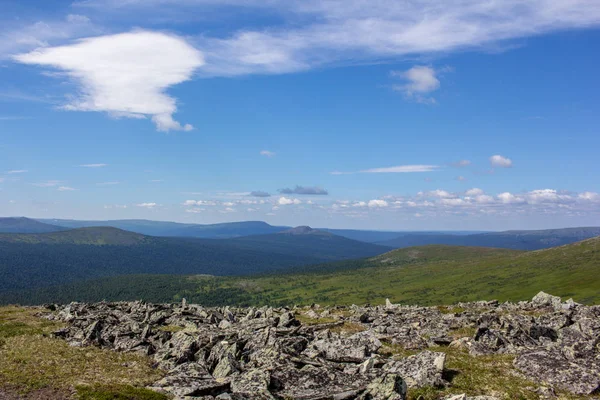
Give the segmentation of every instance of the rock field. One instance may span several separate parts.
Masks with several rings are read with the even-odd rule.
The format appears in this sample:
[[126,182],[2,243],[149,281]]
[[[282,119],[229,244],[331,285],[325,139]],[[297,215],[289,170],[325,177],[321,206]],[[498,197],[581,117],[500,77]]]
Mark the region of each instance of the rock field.
[[[192,398],[211,399],[367,399],[380,400],[405,399],[410,388],[452,387],[451,377],[445,367],[446,355],[442,348],[463,349],[475,358],[496,354],[514,354],[514,374],[535,383],[540,398],[554,398],[558,392],[593,398],[600,393],[600,306],[585,306],[541,292],[528,302],[510,303],[487,302],[461,303],[447,307],[421,307],[390,304],[375,306],[280,308],[208,308],[193,304],[152,304],[137,302],[49,305],[52,312],[46,318],[65,322],[67,327],[53,333],[74,346],[98,346],[116,351],[137,352],[151,357],[156,366],[166,372],[163,378],[151,385],[151,389],[172,395],[176,399]],[[443,398],[450,400],[496,400],[497,392],[483,396],[450,395]],[[406,354],[381,351],[387,348],[402,349]]]

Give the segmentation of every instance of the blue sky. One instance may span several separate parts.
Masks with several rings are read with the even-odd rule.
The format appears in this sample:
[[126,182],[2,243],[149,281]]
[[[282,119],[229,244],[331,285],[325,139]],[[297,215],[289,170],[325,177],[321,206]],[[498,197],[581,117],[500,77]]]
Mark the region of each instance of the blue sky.
[[600,83],[597,77],[600,3],[592,1],[533,0],[525,1],[449,1],[434,5],[427,1],[341,1],[91,0],[74,2],[4,1],[0,22],[0,214],[83,219],[140,218],[202,223],[259,219],[278,224],[375,229],[518,229],[600,225],[600,182],[598,172]]

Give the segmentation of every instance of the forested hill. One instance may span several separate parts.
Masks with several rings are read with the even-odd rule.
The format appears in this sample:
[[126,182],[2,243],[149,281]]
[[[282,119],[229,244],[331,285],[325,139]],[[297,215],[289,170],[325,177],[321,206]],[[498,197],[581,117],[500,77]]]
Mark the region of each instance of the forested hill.
[[268,241],[261,240],[254,242],[189,238],[172,238],[147,236],[108,227],[96,227],[41,234],[0,234],[0,291],[16,290],[107,276],[144,273],[149,274],[188,274],[243,275],[282,271],[294,266],[314,264],[353,257],[367,257],[383,253],[390,248],[334,237],[319,246],[311,241],[309,236],[296,236],[287,241],[269,245]]

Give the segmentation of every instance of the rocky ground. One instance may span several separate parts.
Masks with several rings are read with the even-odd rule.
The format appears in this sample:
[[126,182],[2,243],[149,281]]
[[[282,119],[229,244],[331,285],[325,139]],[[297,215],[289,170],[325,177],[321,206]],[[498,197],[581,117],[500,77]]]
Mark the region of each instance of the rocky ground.
[[[208,308],[184,302],[176,305],[135,302],[85,304],[75,303],[65,306],[49,306],[53,312],[46,318],[67,322],[67,327],[54,333],[74,346],[97,346],[123,352],[137,352],[153,358],[157,368],[165,371],[164,377],[151,385],[151,389],[171,395],[175,398],[230,399],[369,399],[442,398],[455,400],[517,398],[516,393],[533,393],[539,398],[597,398],[600,388],[600,306],[583,306],[541,292],[529,302],[511,303],[486,302],[462,303],[449,307],[425,307],[405,306],[388,303],[384,306],[322,308],[316,305],[309,308]],[[495,370],[506,390],[501,390],[483,379],[484,369],[474,369],[474,375],[459,385],[458,371],[448,367],[448,354],[460,354],[467,368],[478,366],[483,363],[498,363]],[[474,396],[457,393],[463,389]]]

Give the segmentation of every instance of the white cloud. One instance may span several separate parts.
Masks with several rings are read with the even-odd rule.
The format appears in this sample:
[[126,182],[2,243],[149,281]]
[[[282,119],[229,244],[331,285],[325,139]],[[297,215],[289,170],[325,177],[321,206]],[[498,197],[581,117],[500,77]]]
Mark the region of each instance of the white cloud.
[[368,202],[368,207],[371,208],[383,208],[388,207],[388,202],[384,200],[377,199],[373,199]]
[[514,195],[509,192],[505,192],[501,193],[497,196],[500,201],[505,204],[524,203],[525,199],[519,196]]
[[201,213],[207,210],[203,208],[189,208],[191,209],[186,209],[185,212],[190,213]]
[[29,171],[27,170],[11,170],[6,173],[8,174],[17,174],[26,173]]
[[475,196],[475,202],[479,204],[489,204],[494,203],[495,200],[494,199],[492,196],[483,194],[481,194]]
[[463,182],[467,180],[468,179],[463,176],[459,176],[455,179],[458,181]]
[[61,191],[74,191],[78,189],[76,189],[71,187],[65,186],[61,186],[56,190]]
[[14,56],[15,60],[22,63],[51,67],[65,72],[68,77],[80,86],[81,94],[65,106],[66,110],[106,112],[115,117],[143,118],[150,116],[159,131],[180,130],[192,130],[192,126],[188,124],[183,125],[173,119],[173,114],[177,111],[176,100],[165,93],[167,88],[190,79],[194,71],[205,63],[202,54],[180,37],[159,32],[141,31],[83,39],[73,44],[63,46],[44,48],[28,53]]
[[600,194],[594,192],[590,192],[588,191],[586,192],[580,193],[578,196],[578,198],[582,200],[593,201],[599,201],[600,199]]
[[278,200],[278,204],[281,205],[293,205],[291,204],[297,205],[302,203],[299,199],[293,198],[288,198],[281,196]]
[[108,182],[101,182],[96,184],[96,185],[101,186],[108,186],[117,185],[121,183],[117,181],[110,181]]
[[56,180],[50,180],[46,181],[32,184],[35,186],[42,187],[54,187],[59,185],[62,181]]
[[272,157],[276,155],[276,153],[268,150],[262,150],[261,152],[260,150],[260,155],[271,158]]
[[151,202],[148,202],[144,203],[140,203],[135,205],[138,207],[144,208],[151,209],[157,206],[157,203]]
[[476,196],[481,195],[485,192],[481,189],[477,188],[473,188],[468,190],[465,192],[465,195],[470,196]]
[[426,194],[432,197],[443,198],[441,199],[448,198],[454,198],[457,196],[447,191],[439,189],[438,189],[429,192]]
[[210,200],[187,200],[182,204],[185,206],[216,206],[220,204],[218,201]]
[[554,202],[563,202],[572,200],[572,198],[569,194],[561,193],[553,189],[541,189],[537,190],[534,190],[527,193],[528,201],[533,203]]
[[83,164],[79,165],[80,167],[91,168],[100,168],[108,166],[106,165],[108,164],[100,163],[97,163],[93,164]]
[[512,167],[512,160],[506,157],[499,155],[494,155],[489,158],[490,164],[491,162],[492,167],[496,167],[507,168]]
[[397,91],[404,93],[406,97],[422,103],[435,103],[435,99],[434,99],[425,95],[436,90],[440,87],[440,81],[436,76],[436,72],[433,68],[426,66],[415,66],[406,71],[393,71],[391,76],[403,78],[407,83],[400,85],[393,85],[392,88]]
[[440,166],[432,165],[402,165],[398,166],[379,168],[375,168],[359,171],[361,173],[402,173],[425,172],[429,172],[437,170]]

